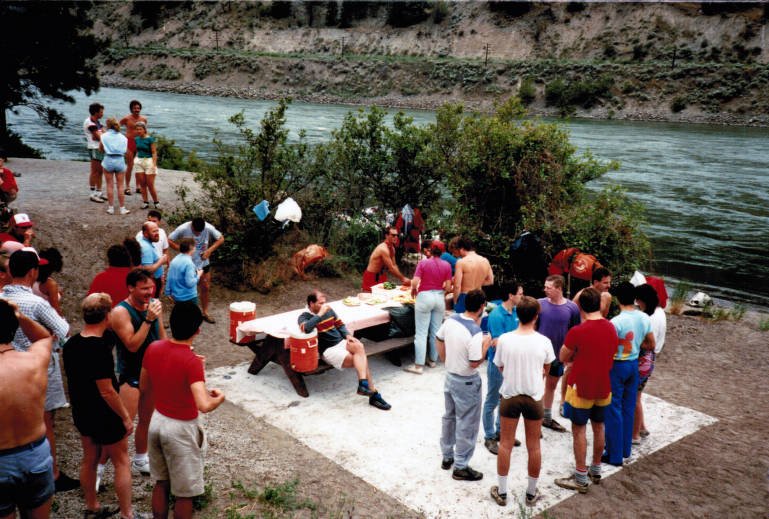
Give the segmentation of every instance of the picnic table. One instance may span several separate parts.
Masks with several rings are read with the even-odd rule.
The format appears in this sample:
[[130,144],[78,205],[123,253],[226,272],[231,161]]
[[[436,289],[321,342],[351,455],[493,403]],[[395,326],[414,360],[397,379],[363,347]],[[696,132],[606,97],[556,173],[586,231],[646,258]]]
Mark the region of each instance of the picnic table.
[[[285,343],[292,333],[299,333],[298,316],[307,309],[303,308],[259,318],[241,323],[236,329],[236,340],[239,344],[244,339],[249,341],[242,345],[248,347],[255,355],[247,372],[256,375],[271,361],[281,366],[299,396],[308,397],[309,393],[304,380],[304,376],[322,373],[332,368],[320,359],[318,369],[310,373],[300,373],[293,370],[290,360],[290,352]],[[352,333],[363,343],[367,356],[387,352],[413,343],[413,336],[407,337],[389,338],[387,334],[390,321],[390,314],[384,305],[374,305],[362,304],[358,306],[347,306],[340,300],[328,303],[348,329]],[[392,307],[398,303],[389,303]]]

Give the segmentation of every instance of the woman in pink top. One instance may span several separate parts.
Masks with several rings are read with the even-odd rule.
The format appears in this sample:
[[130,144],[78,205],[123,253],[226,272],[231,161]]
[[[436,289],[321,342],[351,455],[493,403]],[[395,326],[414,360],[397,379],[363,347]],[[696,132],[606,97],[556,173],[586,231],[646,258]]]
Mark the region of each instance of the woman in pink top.
[[425,362],[428,339],[430,349],[427,363],[430,367],[434,367],[438,358],[435,342],[435,336],[442,322],[445,311],[445,293],[451,289],[452,272],[451,265],[446,261],[439,258],[445,249],[442,243],[436,240],[430,244],[430,256],[419,262],[414,276],[411,281],[412,293],[416,293],[415,316],[415,363],[405,368],[405,371],[417,374],[422,374]]

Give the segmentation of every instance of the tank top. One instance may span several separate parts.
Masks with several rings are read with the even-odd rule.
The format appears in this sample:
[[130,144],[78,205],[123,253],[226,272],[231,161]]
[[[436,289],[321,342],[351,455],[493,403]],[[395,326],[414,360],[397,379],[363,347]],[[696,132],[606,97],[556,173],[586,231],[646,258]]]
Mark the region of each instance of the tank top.
[[[157,320],[151,324],[150,329],[145,339],[140,347],[136,352],[130,352],[118,338],[116,342],[117,362],[117,371],[121,374],[121,378],[126,379],[138,380],[140,373],[143,357],[148,345],[152,342],[159,339],[159,324]],[[124,300],[117,304],[127,310],[130,316],[134,331],[135,332],[139,329],[147,314],[147,311],[139,311]]]

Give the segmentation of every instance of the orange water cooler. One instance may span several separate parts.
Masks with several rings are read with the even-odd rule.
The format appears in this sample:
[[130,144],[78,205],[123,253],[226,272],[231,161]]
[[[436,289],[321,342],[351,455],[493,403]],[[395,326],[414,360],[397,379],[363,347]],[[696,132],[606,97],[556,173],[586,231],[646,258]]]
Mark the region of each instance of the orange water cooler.
[[[241,323],[255,319],[256,313],[255,303],[242,301],[233,303],[229,306],[230,314],[230,320],[229,337],[231,342],[236,342],[237,336],[237,328]],[[238,342],[240,344],[247,343],[250,338],[245,337]]]
[[293,370],[297,372],[304,373],[315,371],[317,369],[319,360],[318,343],[317,330],[313,330],[313,333],[305,334],[294,332],[288,339],[288,346],[290,349],[290,363]]

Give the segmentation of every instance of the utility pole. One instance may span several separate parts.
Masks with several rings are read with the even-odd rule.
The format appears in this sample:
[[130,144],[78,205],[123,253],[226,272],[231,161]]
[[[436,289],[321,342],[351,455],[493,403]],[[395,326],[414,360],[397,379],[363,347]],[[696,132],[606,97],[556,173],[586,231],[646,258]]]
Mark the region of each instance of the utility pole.
[[219,48],[219,30],[217,27],[213,27],[213,30],[215,34],[215,44],[217,51]]
[[345,50],[345,37],[342,37],[341,40],[341,54],[344,54]]
[[484,48],[485,48],[485,52],[484,67],[486,67],[488,62],[488,55],[490,46],[489,43],[485,43]]

